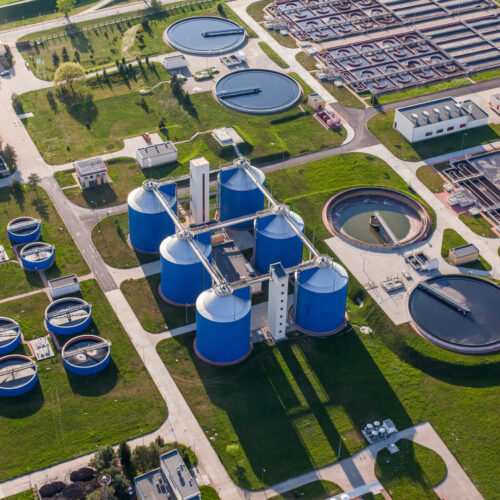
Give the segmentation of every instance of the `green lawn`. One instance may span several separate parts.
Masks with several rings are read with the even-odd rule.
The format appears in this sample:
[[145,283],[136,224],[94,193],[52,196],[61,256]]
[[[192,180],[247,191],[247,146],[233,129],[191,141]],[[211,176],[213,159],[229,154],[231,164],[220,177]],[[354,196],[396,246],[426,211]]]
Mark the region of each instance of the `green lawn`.
[[141,96],[137,91],[166,78],[165,71],[156,65],[151,71],[144,66],[144,74],[136,70],[134,78],[125,80],[116,74],[109,78],[114,82],[108,86],[101,77],[100,83],[93,78],[88,81],[74,83],[75,95],[60,96],[58,91],[43,90],[23,94],[21,98],[25,112],[33,112],[34,116],[25,120],[26,128],[46,161],[52,164],[59,164],[120,149],[123,144],[121,139],[149,132],[159,131],[159,122],[163,119],[166,125],[164,135],[168,140],[177,141],[189,139],[195,132],[210,130],[222,126],[233,125],[248,143],[245,153],[258,163],[267,162],[338,145],[345,139],[345,130],[327,131],[317,123],[308,107],[305,114],[296,107],[286,112],[268,116],[248,115],[227,109],[216,101],[210,91],[191,95],[192,105],[181,104],[173,95],[168,84],[161,85],[147,95]]
[[[0,449],[0,481],[26,473],[29,467],[32,471],[93,451],[99,446],[116,443],[154,430],[163,422],[167,414],[164,402],[150,378],[133,346],[96,282],[92,280],[81,283],[82,297],[92,304],[93,321],[87,333],[94,333],[112,341],[112,361],[104,371],[94,376],[84,377],[70,375],[64,370],[60,356],[38,363],[40,384],[25,396],[3,400],[0,406],[0,432],[2,436],[2,445]],[[22,328],[28,336],[43,333],[43,308],[49,301],[41,294],[36,296],[40,304],[33,303],[34,307],[28,311],[29,301],[19,300],[0,305],[0,315],[10,315],[19,319]]]
[[470,78],[476,82],[479,82],[487,80],[495,79],[500,77],[500,69],[495,69],[489,71],[478,73],[473,75],[472,74]]
[[481,236],[489,238],[497,238],[497,235],[491,230],[491,226],[489,222],[483,217],[479,215],[478,216],[474,216],[467,213],[463,213],[459,215],[460,220],[469,227],[472,231]]
[[246,9],[248,14],[255,20],[260,23],[264,21],[265,11],[264,13],[264,8],[272,2],[272,0],[259,0],[249,5]]
[[199,488],[201,495],[201,500],[220,500],[220,498],[217,492],[213,487],[205,485],[200,485]]
[[176,307],[165,302],[160,296],[158,292],[158,287],[160,283],[160,274],[156,274],[137,280],[127,280],[123,282],[120,287],[143,327],[148,331],[154,333],[159,333],[168,329],[169,330],[192,323],[196,321],[195,307]]
[[54,173],[54,177],[58,183],[62,188],[79,184],[73,175],[74,173],[74,169],[69,169],[71,170],[58,171]]
[[324,480],[317,480],[285,493],[270,498],[270,500],[293,500],[297,498],[303,498],[309,500],[322,500],[342,492],[343,490],[336,484],[330,481]]
[[[450,249],[458,247],[469,243],[464,239],[453,229],[448,228],[444,230],[441,251],[441,256],[446,259],[448,257]],[[477,261],[466,264],[461,265],[461,267],[480,270],[484,270],[488,271],[492,269],[492,266],[480,255]]]
[[335,98],[339,103],[345,106],[350,107],[361,108],[365,109],[365,105],[345,86],[341,87],[337,87],[334,83],[327,81],[321,83]]
[[[38,187],[36,192],[26,187],[16,198],[9,187],[0,188],[0,225],[3,229],[0,233],[0,241],[10,258],[15,258],[6,228],[9,221],[22,215],[32,216],[42,220],[42,240],[55,245],[56,249],[56,259],[54,265],[45,273],[48,279],[73,273],[80,275],[87,274],[89,270],[83,258],[48,196],[42,188]],[[15,262],[0,264],[0,298],[12,296],[30,291],[43,286],[38,273],[25,271]]]
[[424,166],[419,167],[416,173],[417,178],[428,188],[431,192],[438,193],[442,192],[445,182],[443,178],[431,167],[427,165],[422,165]]
[[5,500],[33,500],[36,498],[38,498],[33,490],[30,489],[25,491],[18,494],[7,497],[5,497]]
[[378,453],[375,468],[376,476],[393,500],[439,500],[438,495],[434,492],[433,487],[440,483],[446,476],[446,465],[440,456],[433,451],[411,441],[404,439],[395,444],[401,449],[397,454],[391,455],[389,451],[384,449]]
[[5,5],[12,3],[14,3],[22,0],[0,0],[0,6]]
[[274,62],[281,68],[286,69],[290,67],[266,42],[258,42],[258,44],[262,51]]
[[297,53],[295,57],[298,62],[308,71],[312,71],[316,70],[316,66],[317,62],[314,57],[313,57],[309,55],[304,52],[301,51]]
[[288,36],[283,35],[278,31],[273,30],[269,31],[269,33],[275,40],[283,46],[289,48],[297,48],[297,46],[296,42],[294,38],[288,35]]
[[367,124],[368,129],[397,157],[407,161],[416,161],[453,152],[494,141],[500,139],[500,124],[493,124],[471,129],[464,132],[460,132],[430,139],[411,144],[396,130],[393,128],[394,116],[394,110],[386,112],[380,113],[370,118]]

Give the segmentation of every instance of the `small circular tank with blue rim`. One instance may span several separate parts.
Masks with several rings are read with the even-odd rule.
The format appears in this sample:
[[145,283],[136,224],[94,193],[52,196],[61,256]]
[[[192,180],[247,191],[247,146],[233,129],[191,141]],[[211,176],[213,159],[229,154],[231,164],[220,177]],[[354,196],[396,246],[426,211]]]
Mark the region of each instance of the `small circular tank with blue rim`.
[[34,242],[26,245],[21,249],[20,254],[22,265],[25,270],[32,271],[44,271],[50,268],[54,262],[56,250],[53,245],[43,242]]
[[0,358],[0,396],[7,397],[13,397],[22,395],[28,392],[37,384],[38,378],[37,366],[35,362],[26,356],[15,354],[11,354]]
[[7,226],[8,236],[13,243],[21,244],[33,242],[38,240],[41,234],[42,224],[40,220],[29,216],[21,216],[10,221]]
[[53,333],[61,335],[74,335],[83,332],[90,324],[92,320],[91,311],[91,305],[84,300],[76,297],[64,297],[53,302],[46,308],[45,315],[45,323],[48,330]]
[[67,371],[77,375],[92,375],[100,372],[108,366],[111,358],[110,353],[111,343],[97,336],[91,335],[82,335],[69,340],[64,346],[62,350],[63,365]]
[[14,350],[21,342],[22,338],[21,329],[19,325],[15,320],[5,317],[0,317],[0,355],[4,355]]

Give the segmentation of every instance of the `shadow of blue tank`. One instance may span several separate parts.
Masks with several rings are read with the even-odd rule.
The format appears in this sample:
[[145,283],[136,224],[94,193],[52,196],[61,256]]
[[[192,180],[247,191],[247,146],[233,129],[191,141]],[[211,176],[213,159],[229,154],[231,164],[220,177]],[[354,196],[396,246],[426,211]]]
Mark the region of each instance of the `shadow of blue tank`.
[[295,322],[298,329],[305,333],[315,335],[329,335],[337,333],[343,329],[346,323],[345,315],[348,283],[348,275],[345,269],[328,257],[321,256],[316,259],[317,267],[300,272],[298,280],[297,301],[295,312]]
[[[212,286],[211,277],[190,245],[187,240],[187,234],[180,233],[168,237],[160,244],[160,262],[161,270],[160,293],[163,299],[175,305],[194,305],[199,294]],[[210,234],[206,233],[196,237],[195,241],[198,248],[205,258],[210,261],[211,253]]]
[[110,344],[100,337],[92,335],[83,335],[67,341],[62,350],[63,365],[68,372],[78,375],[89,376],[101,372],[109,365],[111,357],[110,352]]
[[278,206],[276,209],[276,215],[271,215],[257,220],[255,226],[256,239],[255,248],[255,268],[261,273],[268,273],[270,265],[279,262],[286,268],[292,267],[299,264],[302,260],[303,242],[293,230],[285,219],[285,214],[288,214],[296,228],[303,233],[304,229],[304,222],[300,216],[283,206]]
[[7,376],[0,378],[0,396],[7,397],[13,397],[22,395],[30,391],[38,383],[38,373],[36,363],[26,356],[15,354],[11,354],[4,357],[0,358],[0,371],[11,368],[17,370],[11,376]]
[[5,317],[0,317],[0,355],[5,355],[17,348],[21,342],[21,329],[19,325],[15,320]]
[[28,243],[36,241],[40,238],[42,227],[41,221],[32,217],[26,216],[22,216],[12,220],[8,223],[7,228],[8,235],[11,242],[19,244]]
[[50,332],[61,335],[74,335],[83,332],[92,323],[91,309],[91,305],[84,300],[76,297],[64,297],[53,302],[46,308],[45,315],[45,325]]
[[[161,242],[168,236],[174,234],[175,228],[174,223],[158,199],[153,189],[154,182],[146,180],[141,187],[137,188],[130,193],[128,197],[129,235],[131,246],[138,251],[146,253],[158,253]],[[170,184],[159,186],[159,190],[170,207],[176,214],[176,188],[174,183]]]
[[214,289],[209,289],[200,294],[196,302],[196,337],[194,345],[194,349],[198,357],[208,363],[218,365],[231,365],[243,361],[251,352],[250,332],[251,328],[251,304],[249,287],[233,292],[226,286],[219,286]]
[[55,259],[56,250],[54,246],[44,242],[34,242],[26,245],[21,249],[20,254],[22,266],[25,270],[32,271],[45,271],[51,267]]
[[[218,184],[219,192],[219,212],[220,220],[224,221],[247,215],[253,214],[263,209],[264,205],[264,196],[243,168],[236,168],[220,172]],[[251,165],[251,170],[262,186],[265,182],[265,177],[264,173]],[[250,229],[253,225],[253,221],[237,224],[233,228],[244,229]]]

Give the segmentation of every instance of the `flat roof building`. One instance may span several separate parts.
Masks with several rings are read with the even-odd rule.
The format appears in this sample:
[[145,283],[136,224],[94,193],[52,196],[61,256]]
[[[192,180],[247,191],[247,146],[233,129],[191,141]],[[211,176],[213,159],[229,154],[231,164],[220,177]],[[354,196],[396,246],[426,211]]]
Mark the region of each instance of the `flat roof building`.
[[178,158],[178,153],[174,144],[171,141],[148,146],[136,150],[136,158],[141,168],[149,168],[165,164],[176,162]]
[[186,68],[187,67],[187,63],[186,59],[184,55],[173,55],[169,56],[166,56],[163,61],[163,63],[167,71]]
[[394,119],[393,127],[397,130],[411,143],[470,129],[488,124],[488,113],[470,99],[459,103],[452,96],[432,101],[396,109]]
[[325,105],[325,101],[320,95],[316,93],[311,93],[313,94],[309,94],[307,101],[308,105],[310,106],[316,111],[319,109],[323,109]]
[[454,265],[458,266],[464,264],[476,261],[479,257],[479,250],[472,244],[466,244],[449,250],[448,260]]
[[55,299],[69,294],[76,293],[80,292],[80,285],[77,277],[75,274],[71,274],[71,275],[59,277],[48,281],[49,289],[52,298]]
[[82,189],[86,189],[108,183],[109,179],[107,174],[108,170],[107,164],[100,158],[93,158],[79,161],[74,164],[77,179]]

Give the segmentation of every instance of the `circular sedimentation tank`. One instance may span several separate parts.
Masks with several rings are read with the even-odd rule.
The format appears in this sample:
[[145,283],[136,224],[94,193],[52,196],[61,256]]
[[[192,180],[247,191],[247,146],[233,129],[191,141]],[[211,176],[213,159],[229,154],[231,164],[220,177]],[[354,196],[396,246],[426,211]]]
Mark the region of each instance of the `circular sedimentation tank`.
[[92,320],[91,311],[91,305],[84,300],[76,297],[64,297],[53,302],[46,308],[45,315],[45,323],[48,330],[53,333],[63,335],[74,335],[83,332],[90,324]]
[[33,242],[39,239],[42,228],[42,224],[40,220],[29,216],[23,216],[14,219],[9,222],[7,226],[7,230],[9,238],[12,242],[20,244]]
[[251,326],[251,303],[249,290],[245,289],[236,293],[223,284],[200,293],[196,303],[196,337],[194,345],[194,349],[199,358],[208,363],[218,365],[231,365],[243,361],[251,352],[250,332]]
[[11,354],[0,358],[0,396],[9,397],[19,396],[24,394],[31,390],[36,384],[38,380],[37,364],[25,355]]
[[21,329],[17,321],[10,318],[4,317],[0,317],[0,355],[4,355],[14,350],[21,343],[22,337],[21,333]]
[[302,90],[300,86],[294,79],[287,75],[276,71],[264,69],[246,69],[233,72],[221,78],[216,84],[215,93],[219,102],[230,109],[249,114],[271,114],[283,112],[295,106],[300,102],[302,95]]
[[[228,220],[253,214],[263,209],[264,205],[264,195],[242,167],[221,172],[218,179],[219,189],[219,212],[221,221]],[[263,186],[265,183],[265,174],[260,170],[252,166],[249,167],[258,181]],[[233,226],[239,229],[250,229],[253,225],[253,220]]]
[[176,49],[185,53],[202,56],[213,56],[225,53],[236,49],[244,43],[246,37],[244,29],[236,23],[225,18],[206,16],[197,16],[180,20],[172,24],[166,31],[166,37],[169,44]]
[[432,277],[416,285],[409,296],[408,301],[408,308],[414,325],[420,334],[433,343],[441,347],[449,350],[472,354],[477,353],[485,353],[500,350],[500,287],[492,282],[484,279],[465,275],[454,274]]
[[431,225],[430,217],[426,209],[417,201],[408,195],[392,189],[373,187],[363,187],[342,191],[329,200],[324,209],[323,218],[325,224],[332,234],[339,236],[343,239],[358,246],[369,248],[389,249],[395,246],[399,247],[425,239],[429,232]]
[[111,343],[99,337],[92,335],[82,335],[69,340],[64,346],[62,350],[63,365],[67,371],[77,375],[93,375],[105,369],[109,364],[111,357]]
[[[141,187],[138,187],[129,194],[128,199],[129,235],[131,246],[138,251],[146,253],[158,253],[160,245],[163,239],[175,232],[175,225],[156,195],[154,189],[157,185],[154,181],[146,180]],[[162,193],[164,199],[173,211],[176,212],[176,198],[174,189],[171,194],[162,191],[163,186],[159,188]]]
[[331,335],[339,332],[346,326],[346,306],[348,282],[348,275],[346,270],[340,265],[328,257],[321,256],[316,259],[316,267],[300,272],[298,280],[297,301],[295,313],[295,322],[298,329],[305,333],[315,335]]
[[29,271],[44,271],[51,267],[54,261],[56,251],[54,246],[44,242],[34,242],[26,245],[20,250],[20,256],[23,268]]
[[[187,240],[189,234],[180,232],[167,238],[160,244],[160,255],[161,279],[159,288],[160,294],[165,301],[181,306],[194,304],[199,294],[203,291],[211,287],[211,278],[209,274]],[[195,244],[203,256],[209,261],[211,256],[211,245],[209,240],[205,241],[195,240]]]
[[280,205],[275,207],[275,215],[261,218],[256,220],[255,267],[261,273],[267,273],[271,264],[281,262],[284,268],[289,268],[298,265],[302,260],[303,243],[301,239],[291,227],[285,218],[289,217],[293,224],[300,232],[304,232],[304,223],[301,217],[297,213],[290,211],[287,206]]

